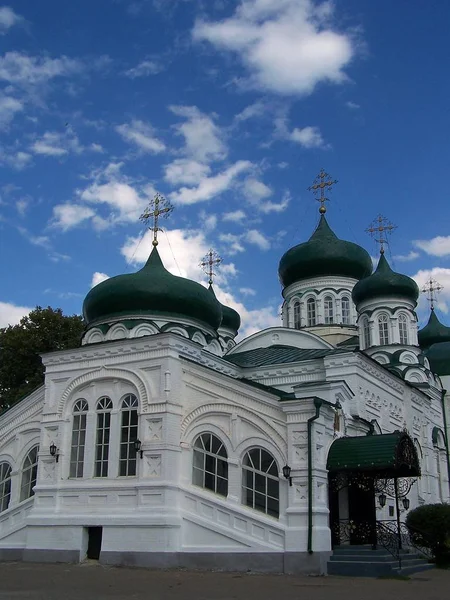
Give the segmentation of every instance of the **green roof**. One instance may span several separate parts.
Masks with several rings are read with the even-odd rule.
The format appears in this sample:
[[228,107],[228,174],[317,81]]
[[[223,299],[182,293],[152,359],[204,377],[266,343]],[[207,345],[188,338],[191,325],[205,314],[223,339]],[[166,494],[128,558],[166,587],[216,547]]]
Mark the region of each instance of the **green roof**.
[[136,273],[120,275],[106,280],[96,286],[87,294],[83,306],[83,314],[88,326],[93,326],[97,322],[108,318],[125,317],[132,315],[159,315],[171,321],[179,318],[192,318],[215,329],[219,326],[222,318],[221,305],[213,295],[203,286],[191,280],[173,275],[165,269],[156,247],[154,247],[144,267]]
[[298,362],[315,359],[319,359],[332,354],[337,354],[349,351],[345,349],[300,349],[295,347],[283,345],[273,345],[265,348],[259,348],[238,353],[233,353],[222,357],[226,360],[240,367],[254,367],[269,366],[275,364],[282,364]]
[[[240,316],[238,312],[232,308],[220,303],[222,311],[222,320],[220,326],[224,328],[232,331],[237,334],[241,324],[241,320]],[[208,289],[216,299],[216,297],[214,290],[211,284],[210,284]]]
[[432,309],[427,325],[425,327],[418,331],[418,337],[420,348],[429,348],[433,343],[450,342],[450,328],[442,324],[435,313],[434,309]]
[[394,272],[389,265],[383,252],[380,257],[376,271],[370,276],[360,280],[354,287],[352,293],[353,302],[358,305],[364,300],[381,297],[399,296],[408,298],[415,303],[419,295],[419,289],[415,281],[408,276]]
[[428,359],[430,363],[431,371],[441,376],[446,376],[450,375],[450,342],[440,342],[433,345],[425,351],[425,355]]
[[366,471],[377,472],[387,477],[392,476],[404,477],[420,475],[420,469],[416,450],[413,442],[406,432],[397,431],[389,434],[373,435],[350,437],[343,437],[336,440],[331,446],[328,456],[327,467],[328,471]]
[[278,271],[281,283],[286,287],[295,282],[312,277],[336,275],[360,279],[369,275],[372,271],[372,263],[369,255],[366,250],[354,243],[340,240],[330,228],[324,215],[322,213],[318,226],[309,240],[294,247],[287,251],[280,260]]

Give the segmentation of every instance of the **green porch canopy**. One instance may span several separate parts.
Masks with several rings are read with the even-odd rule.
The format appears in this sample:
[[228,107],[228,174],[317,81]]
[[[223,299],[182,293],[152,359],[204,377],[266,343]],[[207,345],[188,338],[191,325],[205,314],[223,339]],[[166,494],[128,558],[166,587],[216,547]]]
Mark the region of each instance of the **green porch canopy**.
[[406,432],[397,431],[389,434],[373,435],[339,438],[331,446],[328,457],[327,468],[331,473],[344,472],[367,472],[375,476],[391,478],[400,477],[415,477],[420,476],[420,466],[416,450],[413,441]]

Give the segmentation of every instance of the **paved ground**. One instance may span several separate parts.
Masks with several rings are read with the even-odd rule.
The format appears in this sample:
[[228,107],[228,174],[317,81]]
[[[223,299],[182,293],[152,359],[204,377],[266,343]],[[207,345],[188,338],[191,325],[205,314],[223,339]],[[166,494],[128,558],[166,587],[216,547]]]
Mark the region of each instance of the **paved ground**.
[[442,600],[450,596],[450,571],[434,570],[412,576],[409,581],[356,578],[324,577],[301,577],[281,575],[260,575],[205,572],[169,571],[104,567],[94,563],[85,563],[78,565],[59,565],[16,563],[0,563],[0,600],[287,600],[399,600]]

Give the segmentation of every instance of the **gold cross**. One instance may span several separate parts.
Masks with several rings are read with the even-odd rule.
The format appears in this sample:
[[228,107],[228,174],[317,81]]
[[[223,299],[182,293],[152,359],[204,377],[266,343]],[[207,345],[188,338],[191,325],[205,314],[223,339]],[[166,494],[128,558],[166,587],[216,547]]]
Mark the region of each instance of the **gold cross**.
[[[323,168],[315,179],[313,183],[308,189],[308,191],[312,191],[316,197],[316,199],[321,205],[318,211],[322,214],[325,214],[326,212],[325,202],[330,200],[325,195],[326,190],[328,189],[331,191],[332,186],[337,183],[337,180],[332,180],[329,174],[325,172]],[[324,179],[329,178],[326,180]]]
[[380,244],[380,254],[384,254],[384,248],[388,243],[387,235],[391,234],[397,227],[388,221],[388,219],[379,214],[378,216],[370,225],[365,231],[371,235],[376,242]]
[[431,310],[434,310],[434,305],[437,298],[437,294],[444,288],[437,281],[433,280],[431,276],[430,277],[425,284],[421,291],[427,294],[427,299],[430,303]]
[[212,285],[213,281],[213,277],[215,274],[213,270],[214,265],[218,265],[222,262],[222,258],[211,248],[208,253],[204,256],[200,265],[203,269],[205,273],[209,276],[209,284]]
[[[153,231],[153,239],[152,243],[154,247],[158,245],[157,234],[158,231],[163,231],[158,225],[158,221],[159,217],[167,218],[169,214],[173,209],[173,207],[161,194],[157,193],[150,202],[148,206],[140,217],[140,220],[147,225],[149,220],[153,217],[153,226],[148,227],[148,229]],[[161,205],[164,208],[160,208]]]

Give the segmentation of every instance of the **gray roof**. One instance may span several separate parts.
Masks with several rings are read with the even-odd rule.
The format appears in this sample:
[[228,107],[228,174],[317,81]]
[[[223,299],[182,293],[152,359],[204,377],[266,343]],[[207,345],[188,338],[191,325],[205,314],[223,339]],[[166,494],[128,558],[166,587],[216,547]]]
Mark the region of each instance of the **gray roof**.
[[350,351],[344,348],[328,349],[300,349],[295,347],[283,345],[273,345],[265,348],[259,348],[242,352],[226,355],[222,358],[240,367],[257,367],[268,366],[278,364],[285,364],[323,358],[328,355],[346,353]]

